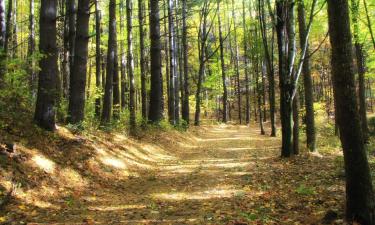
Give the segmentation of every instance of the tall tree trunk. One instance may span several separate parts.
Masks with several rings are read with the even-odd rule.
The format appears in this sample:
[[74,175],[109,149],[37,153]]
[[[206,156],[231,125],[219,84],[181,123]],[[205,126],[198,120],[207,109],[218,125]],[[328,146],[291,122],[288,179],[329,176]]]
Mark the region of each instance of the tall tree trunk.
[[291,87],[292,83],[288,68],[290,63],[288,59],[290,59],[288,52],[288,38],[287,27],[288,23],[287,19],[290,5],[288,0],[277,0],[276,3],[276,28],[278,44],[279,60],[279,68],[280,102],[280,111],[282,130],[282,148],[281,157],[287,157],[291,156],[293,148],[292,143],[292,108]]
[[189,120],[190,115],[189,96],[190,96],[189,89],[189,74],[188,69],[189,71],[188,58],[188,48],[187,37],[188,33],[187,20],[187,0],[182,0],[182,21],[183,25],[182,30],[182,43],[183,51],[182,49],[183,55],[183,59],[184,69],[183,71],[184,83],[183,89],[184,87],[184,97],[182,105],[182,117],[186,122],[188,125],[190,122],[190,118]]
[[363,137],[365,142],[367,142],[369,137],[368,138],[369,129],[368,131],[367,116],[366,98],[365,81],[365,61],[363,51],[363,45],[360,40],[359,35],[359,6],[359,0],[351,0],[352,21],[353,23],[353,35],[355,44],[356,60],[358,74],[359,98],[359,110],[361,122]]
[[220,1],[218,1],[217,6],[218,10],[217,14],[218,20],[219,38],[220,50],[220,55],[221,69],[222,75],[223,95],[223,114],[222,121],[223,123],[227,123],[228,119],[228,114],[227,116],[228,110],[228,97],[227,80],[225,67],[224,50],[224,43],[222,31],[222,26],[220,14]]
[[[308,149],[312,152],[316,150],[316,142],[315,125],[314,110],[313,87],[310,66],[310,58],[308,57],[304,59],[302,71],[303,75],[304,93],[305,99],[306,121],[306,136],[307,140],[306,141]],[[300,47],[303,48],[304,45],[303,40],[305,40],[307,34],[305,20],[306,20],[304,2],[301,0],[298,3],[298,15]],[[309,54],[309,46],[307,46],[306,54]]]
[[34,95],[36,89],[35,85],[37,80],[37,75],[34,68],[35,68],[35,61],[33,55],[35,51],[35,25],[34,6],[34,0],[30,0],[29,7],[29,28],[28,47],[29,68],[30,78],[30,82],[29,80],[31,90]]
[[87,71],[88,44],[89,38],[89,28],[90,6],[90,0],[80,0],[78,4],[77,22],[76,24],[77,30],[75,42],[76,45],[74,49],[74,62],[71,73],[70,82],[70,88],[68,121],[69,123],[76,124],[80,123],[84,120],[85,98],[86,79]]
[[98,119],[99,118],[101,110],[101,98],[98,94],[99,91],[100,93],[102,89],[101,78],[101,56],[102,58],[101,51],[101,17],[99,9],[99,0],[95,0],[95,20],[96,40],[96,89],[95,110],[95,115]]
[[176,110],[175,101],[176,96],[175,95],[175,91],[176,68],[176,60],[175,55],[176,57],[175,50],[176,52],[175,45],[175,37],[174,16],[173,17],[174,9],[174,0],[168,0],[168,37],[169,43],[168,41],[169,49],[169,63],[167,66],[169,65],[170,76],[169,79],[169,93],[168,110],[169,120],[172,125],[176,125],[175,110]]
[[117,41],[116,34],[116,0],[110,0],[109,5],[109,35],[108,40],[107,61],[106,76],[105,89],[103,105],[102,118],[101,117],[102,124],[105,124],[111,122],[112,111],[113,101],[113,84],[114,64],[116,53]]
[[141,80],[141,84],[142,116],[143,120],[147,121],[147,89],[146,85],[147,77],[146,75],[147,63],[145,56],[145,42],[144,38],[146,31],[144,26],[145,22],[144,17],[145,19],[145,9],[146,11],[145,5],[143,0],[138,0],[138,9],[139,29],[139,38],[140,46],[140,66]]
[[242,14],[243,20],[243,25],[244,39],[243,44],[244,42],[244,58],[245,78],[245,84],[246,94],[245,92],[246,98],[246,114],[245,116],[246,124],[249,124],[250,122],[250,83],[248,67],[248,33],[246,23],[245,1],[246,0],[243,0],[243,6],[242,4],[243,10],[243,16]]
[[69,32],[69,76],[69,78],[71,74],[73,69],[74,59],[75,39],[76,33],[76,0],[67,0],[67,8]]
[[344,154],[344,161],[346,176],[346,217],[349,222],[355,221],[361,224],[375,224],[374,197],[372,182],[364,143],[363,139],[359,113],[357,109],[358,105],[355,90],[355,86],[352,56],[352,43],[349,14],[348,0],[328,0],[328,15],[330,40],[332,48],[332,71],[335,95],[337,101],[336,107],[340,132],[340,137]]
[[161,67],[161,49],[160,32],[160,28],[159,7],[158,0],[150,0],[150,29],[151,51],[150,49],[151,57],[151,82],[150,99],[149,120],[152,122],[160,122],[163,118],[163,81]]
[[274,137],[276,136],[276,117],[275,108],[276,104],[275,95],[275,82],[274,73],[275,75],[273,60],[274,62],[273,52],[274,46],[273,42],[274,38],[274,28],[272,31],[272,37],[271,46],[269,46],[269,44],[266,27],[265,10],[264,0],[258,0],[258,7],[260,26],[262,37],[263,46],[264,46],[265,55],[267,71],[268,80],[269,84],[268,88],[269,96],[270,115],[271,125],[271,136]]
[[130,119],[130,123],[131,127],[135,127],[136,123],[135,92],[134,66],[133,56],[132,31],[133,27],[132,22],[132,11],[133,9],[132,4],[132,0],[126,0],[126,4],[127,32],[127,37],[128,53],[127,57],[129,81],[130,85],[129,102]]
[[6,20],[6,33],[4,45],[4,53],[6,56],[7,57],[9,50],[9,43],[12,38],[12,21],[11,23],[13,16],[13,0],[9,0],[8,3],[7,13]]
[[239,53],[237,41],[237,30],[235,12],[234,0],[232,0],[232,15],[234,27],[234,40],[235,44],[234,49],[235,47],[235,53],[234,57],[235,63],[236,81],[237,90],[238,112],[238,118],[241,125],[242,123],[242,111],[241,88],[240,81],[239,62]]
[[46,57],[41,58],[39,65],[40,69],[39,76],[38,90],[34,120],[42,128],[52,131],[56,129],[55,124],[56,104],[56,100],[59,91],[58,88],[59,79],[57,61],[58,54],[57,47],[57,31],[56,27],[57,7],[57,0],[41,0],[40,17],[40,40],[39,49]]
[[367,118],[367,108],[366,99],[365,78],[365,61],[363,53],[363,45],[357,42],[355,44],[358,72],[359,93],[359,110],[360,116],[363,135],[364,141],[367,142],[369,138],[369,132]]

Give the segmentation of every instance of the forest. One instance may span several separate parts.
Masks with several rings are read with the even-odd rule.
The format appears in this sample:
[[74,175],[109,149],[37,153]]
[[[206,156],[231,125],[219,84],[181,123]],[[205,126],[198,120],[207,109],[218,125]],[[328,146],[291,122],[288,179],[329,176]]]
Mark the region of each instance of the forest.
[[350,224],[375,225],[374,177],[375,173],[375,126],[374,99],[375,83],[375,0],[0,0],[0,225],[17,224],[220,224],[235,225],[258,224]]

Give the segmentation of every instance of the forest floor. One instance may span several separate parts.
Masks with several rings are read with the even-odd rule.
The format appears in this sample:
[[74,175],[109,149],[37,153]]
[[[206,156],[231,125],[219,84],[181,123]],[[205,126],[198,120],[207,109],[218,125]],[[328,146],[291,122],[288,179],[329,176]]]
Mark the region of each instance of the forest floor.
[[[41,138],[39,133],[24,134],[20,130],[17,135],[9,135],[5,139],[18,137],[17,151],[23,156],[18,160],[11,160],[0,154],[0,196],[11,188],[12,183],[17,185],[13,198],[0,214],[0,223],[19,224],[197,224],[320,224],[324,222],[342,224],[344,205],[344,181],[337,158],[341,155],[340,151],[318,154],[302,153],[298,156],[288,159],[280,159],[280,137],[261,136],[257,126],[209,125],[182,132],[174,131],[156,132],[135,139],[120,133],[96,132],[95,136],[88,134],[74,135],[61,126],[57,133]],[[40,138],[30,138],[34,135]]]

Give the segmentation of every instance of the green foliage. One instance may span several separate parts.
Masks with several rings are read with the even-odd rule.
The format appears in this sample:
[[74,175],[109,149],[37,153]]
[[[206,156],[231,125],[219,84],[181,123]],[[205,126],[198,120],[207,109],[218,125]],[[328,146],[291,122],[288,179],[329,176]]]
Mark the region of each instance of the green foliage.
[[300,194],[301,195],[314,195],[315,193],[315,189],[311,187],[308,187],[303,184],[302,184],[296,189],[296,193]]

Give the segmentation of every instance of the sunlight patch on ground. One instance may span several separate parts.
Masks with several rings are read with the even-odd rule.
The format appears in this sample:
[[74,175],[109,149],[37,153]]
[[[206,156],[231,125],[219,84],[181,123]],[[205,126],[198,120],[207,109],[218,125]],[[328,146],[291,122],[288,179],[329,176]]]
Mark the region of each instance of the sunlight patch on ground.
[[89,210],[94,211],[117,211],[121,210],[138,209],[143,209],[147,208],[146,205],[118,205],[116,206],[92,206],[88,207]]
[[116,158],[110,157],[102,157],[101,160],[102,163],[108,166],[110,166],[114,167],[118,169],[127,169],[127,167],[123,161]]
[[152,194],[151,197],[155,199],[164,200],[180,201],[185,200],[204,200],[218,198],[230,198],[234,196],[238,193],[242,193],[243,191],[242,190],[234,189],[233,187],[227,186],[222,186],[224,187],[220,187],[208,190],[195,192],[178,192],[160,193]]
[[87,181],[85,181],[79,173],[74,170],[70,168],[63,168],[65,169],[61,170],[59,174],[60,178],[66,186],[83,187],[87,185]]
[[31,160],[36,164],[36,166],[48,173],[53,173],[55,172],[55,168],[56,166],[54,162],[44,156],[40,155],[34,155]]

